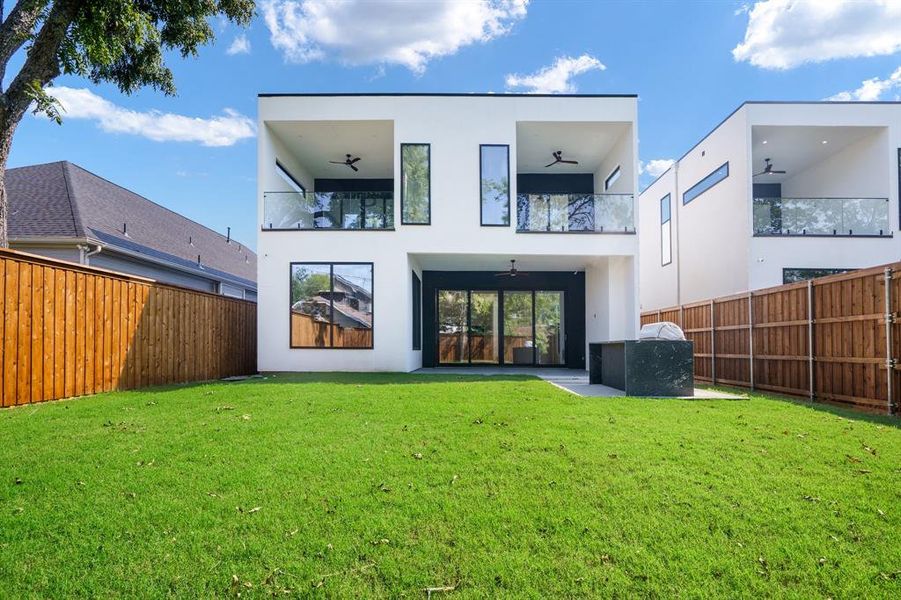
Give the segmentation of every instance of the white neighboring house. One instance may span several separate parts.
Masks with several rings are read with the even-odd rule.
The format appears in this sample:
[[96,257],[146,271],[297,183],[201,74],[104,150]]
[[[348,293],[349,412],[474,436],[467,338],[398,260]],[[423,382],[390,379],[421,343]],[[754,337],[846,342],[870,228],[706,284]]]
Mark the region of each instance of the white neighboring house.
[[633,195],[637,187],[637,98],[633,95],[597,96],[454,94],[263,94],[259,96],[258,196],[259,370],[264,371],[406,371],[436,365],[561,366],[585,369],[588,342],[636,337],[638,325],[638,252]]
[[899,234],[899,172],[901,161],[901,102],[745,102],[639,195],[639,224],[641,251],[641,309],[653,310],[899,260],[901,253]]

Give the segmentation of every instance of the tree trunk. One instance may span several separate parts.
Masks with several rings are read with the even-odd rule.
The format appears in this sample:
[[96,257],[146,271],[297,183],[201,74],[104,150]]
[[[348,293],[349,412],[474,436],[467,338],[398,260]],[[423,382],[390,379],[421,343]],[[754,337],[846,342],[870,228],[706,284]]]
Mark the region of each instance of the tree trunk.
[[12,139],[19,122],[23,116],[22,112],[16,111],[19,118],[11,122],[9,118],[9,111],[0,108],[0,248],[9,248],[8,230],[9,212],[9,201],[5,183],[6,168],[11,148]]

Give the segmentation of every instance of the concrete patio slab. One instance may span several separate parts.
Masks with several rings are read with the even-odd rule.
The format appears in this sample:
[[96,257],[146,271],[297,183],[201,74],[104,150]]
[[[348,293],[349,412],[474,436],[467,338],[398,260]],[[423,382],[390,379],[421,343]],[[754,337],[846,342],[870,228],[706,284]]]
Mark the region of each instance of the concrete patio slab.
[[[626,394],[621,390],[598,384],[589,384],[587,371],[575,369],[551,368],[497,367],[439,367],[435,368],[421,368],[414,372],[418,374],[447,374],[481,376],[514,375],[528,375],[537,377],[568,392],[585,397],[622,397]],[[684,399],[710,400],[714,399],[727,400],[736,400],[747,399],[747,395],[719,391],[703,388],[694,388],[695,396],[676,397]]]

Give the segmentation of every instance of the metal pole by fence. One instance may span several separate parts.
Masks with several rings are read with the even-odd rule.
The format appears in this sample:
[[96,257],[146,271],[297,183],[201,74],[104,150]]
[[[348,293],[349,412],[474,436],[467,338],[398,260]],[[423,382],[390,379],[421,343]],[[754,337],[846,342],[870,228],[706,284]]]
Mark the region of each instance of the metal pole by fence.
[[751,390],[755,389],[754,364],[754,331],[753,308],[753,293],[748,293],[748,320],[749,342],[749,381]]
[[712,383],[716,384],[716,346],[715,323],[715,300],[710,300],[710,313],[711,325],[710,329],[711,343],[711,373]]
[[808,279],[807,286],[807,305],[808,327],[808,371],[809,398],[812,403],[815,396],[815,367],[814,344],[814,314],[813,291],[813,281]]
[[892,415],[894,406],[893,399],[893,377],[894,369],[893,346],[893,329],[894,315],[892,309],[892,277],[893,271],[891,267],[886,267],[884,271],[885,334],[886,340],[886,360],[887,390],[887,414]]

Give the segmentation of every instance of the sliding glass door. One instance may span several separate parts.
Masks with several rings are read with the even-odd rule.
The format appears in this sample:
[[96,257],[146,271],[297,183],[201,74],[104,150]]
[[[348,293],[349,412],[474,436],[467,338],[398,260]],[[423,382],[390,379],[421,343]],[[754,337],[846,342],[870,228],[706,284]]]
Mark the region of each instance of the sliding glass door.
[[560,291],[535,291],[535,326],[536,362],[540,365],[559,365],[565,363],[564,354],[564,293]]
[[466,291],[446,290],[440,290],[438,294],[437,305],[438,320],[437,327],[438,353],[439,363],[448,364],[469,364],[468,319],[468,295]]
[[439,290],[437,294],[437,339],[438,363],[446,365],[478,364],[482,365],[557,366],[565,364],[564,303],[564,292],[541,290],[486,291],[466,290]]
[[504,363],[512,365],[531,365],[535,363],[533,316],[533,291],[505,291],[503,295],[504,301]]
[[470,325],[469,332],[470,354],[470,362],[474,364],[499,364],[499,335],[498,327],[499,307],[497,291],[471,291],[470,296]]

